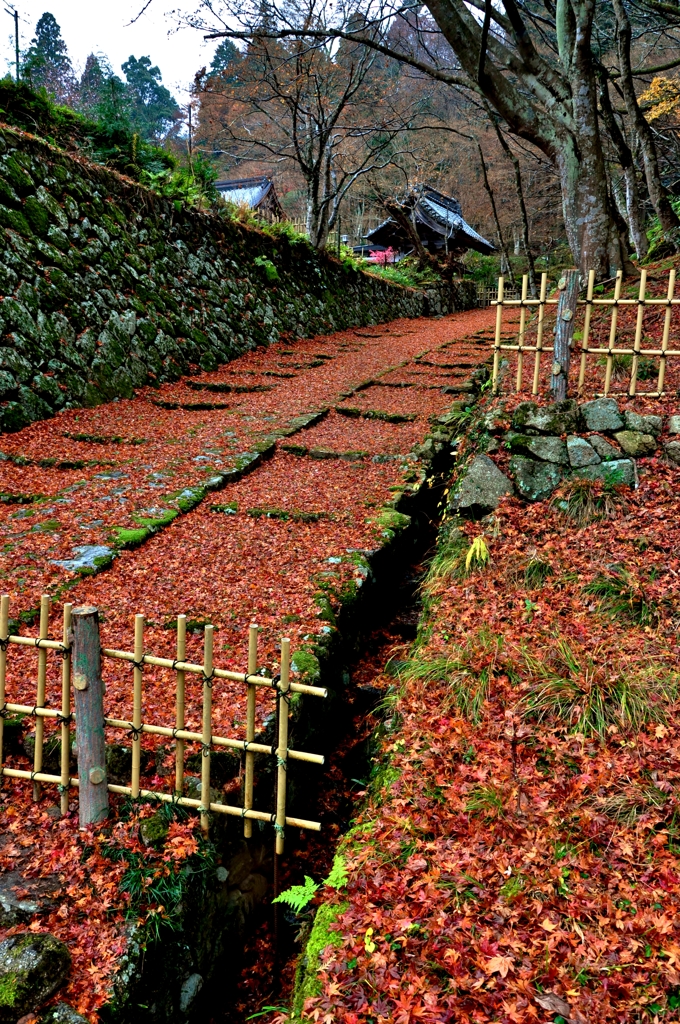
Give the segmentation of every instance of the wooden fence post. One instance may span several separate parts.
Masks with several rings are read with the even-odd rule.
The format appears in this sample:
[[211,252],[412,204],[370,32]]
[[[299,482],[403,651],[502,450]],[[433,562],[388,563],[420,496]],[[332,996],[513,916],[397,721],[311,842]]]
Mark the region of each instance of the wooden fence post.
[[81,827],[103,821],[108,817],[109,805],[106,771],[103,694],[98,609],[89,605],[72,610],[72,643],[71,654],[76,716],[76,737],[78,761],[79,793],[79,819]]
[[281,638],[280,680],[278,689],[279,713],[278,748],[276,753],[277,765],[277,801],[275,826],[276,836],[275,853],[280,856],[284,851],[284,844],[286,813],[288,746],[289,717],[290,665],[290,638]]
[[580,286],[580,274],[578,270],[567,270],[559,281],[560,294],[558,304],[551,381],[551,388],[555,401],[564,400],[567,396],[568,381],[570,361],[570,351],[575,325],[575,317]]

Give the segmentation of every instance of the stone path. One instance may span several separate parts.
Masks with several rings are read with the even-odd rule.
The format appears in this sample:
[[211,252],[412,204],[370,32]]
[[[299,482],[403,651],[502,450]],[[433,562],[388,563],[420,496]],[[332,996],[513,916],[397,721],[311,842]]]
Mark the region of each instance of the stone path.
[[[172,657],[176,616],[184,612],[190,621],[189,656],[200,659],[203,623],[214,623],[216,664],[242,670],[248,622],[260,623],[262,664],[276,664],[280,635],[290,635],[294,651],[332,631],[340,596],[360,587],[369,571],[365,555],[383,544],[398,520],[393,509],[402,494],[421,485],[431,452],[420,447],[441,414],[468,393],[471,370],[490,356],[487,338],[494,311],[484,309],[433,320],[405,320],[257,350],[216,370],[90,410],[72,410],[3,438],[0,531],[5,552],[0,587],[11,594],[11,614],[29,619],[44,591],[55,595],[50,635],[58,635],[62,600],[95,604],[101,609],[103,640],[109,645],[131,649],[134,612],[147,616],[146,650]],[[145,672],[145,721],[169,722],[175,683],[164,673]],[[12,648],[7,698],[34,702],[35,651]],[[128,718],[131,712],[131,673],[126,665],[107,663],[107,713]],[[215,726],[227,730],[243,724],[243,695],[215,687]],[[186,697],[189,727],[200,724],[200,686],[192,680]],[[50,659],[47,699],[59,699],[59,665]]]

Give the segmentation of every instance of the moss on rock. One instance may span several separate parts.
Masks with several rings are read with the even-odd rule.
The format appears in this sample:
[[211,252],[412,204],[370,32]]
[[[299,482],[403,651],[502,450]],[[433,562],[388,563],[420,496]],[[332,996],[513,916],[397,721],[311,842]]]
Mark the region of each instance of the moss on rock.
[[322,904],[317,911],[312,929],[305,949],[298,963],[293,1004],[293,1016],[301,1017],[306,999],[312,998],[320,992],[320,983],[318,977],[322,955],[329,946],[341,946],[341,938],[331,927],[348,905],[344,903],[339,905]]
[[67,946],[50,934],[35,934],[30,932],[12,936],[0,943],[0,1024],[13,1024],[27,1013],[35,1010],[64,983],[70,967],[71,959]]

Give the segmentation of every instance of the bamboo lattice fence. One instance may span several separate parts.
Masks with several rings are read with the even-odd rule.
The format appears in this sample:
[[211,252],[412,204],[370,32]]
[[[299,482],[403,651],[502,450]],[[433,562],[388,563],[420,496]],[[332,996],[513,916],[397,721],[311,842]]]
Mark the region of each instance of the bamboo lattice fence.
[[[595,272],[590,271],[585,296],[578,299],[577,316],[572,323],[571,353],[579,358],[577,393],[583,394],[589,360],[596,359],[604,366],[603,395],[610,395],[615,368],[619,373],[622,366],[629,378],[627,392],[629,396],[660,397],[665,393],[667,359],[680,356],[680,347],[670,347],[673,308],[680,304],[680,297],[675,297],[676,269],[670,269],[665,296],[647,296],[647,270],[642,269],[637,297],[622,297],[623,272],[617,272],[612,297],[606,298],[595,295]],[[506,351],[516,353],[515,391],[520,392],[524,389],[525,356],[534,357],[530,363],[532,396],[539,393],[543,355],[552,355],[554,346],[545,343],[547,331],[551,330],[559,299],[557,295],[547,297],[547,274],[542,273],[538,298],[528,298],[528,277],[523,278],[520,298],[507,298],[503,276],[499,278],[496,299],[491,303],[497,310],[495,329],[492,383],[494,392],[498,392],[501,352]],[[648,309],[660,309],[664,311],[660,342],[650,344],[645,341],[645,314]],[[655,391],[638,392],[642,360],[658,359]],[[629,345],[622,338],[619,311],[636,307],[635,329]],[[513,341],[504,340],[504,313],[506,309],[513,312]],[[607,344],[593,343],[594,328],[608,338]],[[602,317],[594,319],[593,314],[598,310],[609,314],[608,326]],[[580,336],[574,330],[578,325]]]
[[[150,798],[199,811],[203,829],[207,832],[210,813],[243,818],[245,837],[252,835],[252,821],[271,823],[276,831],[276,853],[282,853],[286,825],[320,832],[320,823],[286,815],[286,768],[289,760],[323,765],[324,756],[288,748],[288,704],[293,693],[325,698],[326,689],[290,681],[290,640],[281,639],[280,672],[271,679],[258,673],[258,626],[249,627],[247,672],[236,672],[213,665],[213,626],[205,627],[202,665],[186,661],[186,615],[177,617],[176,655],[172,658],[157,657],[144,651],[144,615],[135,615],[134,652],[101,648],[101,658],[129,663],[132,668],[132,721],[103,717],[103,726],[129,734],[132,758],[130,786],[107,783],[108,792],[138,798]],[[35,800],[40,799],[42,786],[53,785],[59,789],[62,815],[68,813],[69,789],[79,786],[79,780],[70,776],[71,732],[74,721],[78,741],[78,725],[72,707],[72,687],[85,688],[72,671],[72,604],[64,604],[62,638],[58,640],[48,638],[50,596],[41,597],[38,637],[9,634],[9,596],[0,596],[0,776],[31,781]],[[176,740],[174,792],[140,789],[141,763],[141,740],[144,733]],[[212,729],[212,691],[216,681],[237,684],[247,687],[246,735],[242,738],[214,735]],[[242,751],[245,761],[242,807],[210,801],[211,749]],[[175,724],[164,726],[143,723],[144,667],[148,665],[170,671],[175,677]],[[7,701],[7,659],[13,645],[37,649],[36,700],[33,706]],[[35,721],[35,744],[32,770],[8,767],[3,760],[4,721],[11,715],[30,715]],[[276,808],[272,813],[253,808],[256,755],[274,758],[276,765]],[[270,690],[276,702],[277,742],[270,745],[256,742],[256,693],[259,687]],[[187,673],[202,676],[202,732],[185,729],[185,684]],[[201,800],[184,797],[186,744],[198,744],[201,750]],[[60,775],[42,771],[46,720],[56,721],[60,729]],[[46,707],[47,657],[52,652],[61,658],[61,707]]]

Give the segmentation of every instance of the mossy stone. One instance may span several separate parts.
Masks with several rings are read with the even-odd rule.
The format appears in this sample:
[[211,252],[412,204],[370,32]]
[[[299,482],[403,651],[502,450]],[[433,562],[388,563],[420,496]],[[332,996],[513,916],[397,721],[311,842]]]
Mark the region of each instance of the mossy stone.
[[35,1010],[65,982],[71,963],[71,957],[66,945],[50,934],[36,934],[28,932],[15,935],[0,943],[0,1024],[14,1024],[27,1013]]
[[321,672],[319,660],[312,652],[301,649],[296,651],[293,656],[291,667],[293,671],[297,673],[300,681],[306,685],[316,685],[321,677]]
[[158,813],[152,816],[143,820],[140,825],[139,831],[141,840],[146,846],[161,847],[167,838],[169,829],[169,824],[167,820]]
[[5,177],[17,192],[26,192],[32,190],[34,186],[34,182],[28,173],[22,167],[16,157],[10,155],[3,160],[2,165]]
[[49,223],[49,215],[44,207],[35,196],[29,196],[24,203],[23,210],[25,216],[35,233],[41,236],[46,236]]
[[22,235],[26,237],[31,237],[32,231],[28,221],[21,211],[2,206],[0,206],[0,223],[6,227],[10,228]]

